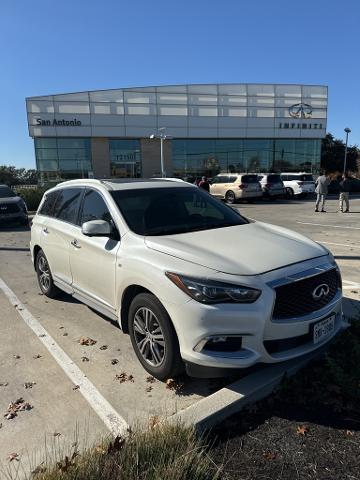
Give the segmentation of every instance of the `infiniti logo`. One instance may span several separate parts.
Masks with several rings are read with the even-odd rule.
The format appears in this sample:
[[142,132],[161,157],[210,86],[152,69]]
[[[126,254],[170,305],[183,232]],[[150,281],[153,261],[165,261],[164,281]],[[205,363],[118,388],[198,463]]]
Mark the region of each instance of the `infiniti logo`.
[[312,296],[315,300],[319,300],[323,297],[325,297],[329,294],[330,290],[330,287],[326,284],[325,283],[317,286],[312,292]]
[[312,109],[311,105],[304,103],[299,103],[293,105],[289,107],[289,113],[291,117],[296,118],[311,118],[312,113]]

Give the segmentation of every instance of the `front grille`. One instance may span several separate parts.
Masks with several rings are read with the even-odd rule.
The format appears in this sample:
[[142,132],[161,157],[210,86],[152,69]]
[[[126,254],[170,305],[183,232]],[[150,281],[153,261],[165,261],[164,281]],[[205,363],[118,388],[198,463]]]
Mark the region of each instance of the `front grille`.
[[[327,305],[335,296],[340,285],[339,276],[335,268],[320,274],[284,285],[275,288],[276,298],[273,314],[273,318],[279,319],[283,319],[302,316],[321,309]],[[313,294],[314,290],[322,284],[329,286],[329,292],[326,296],[324,295],[317,299],[314,299]]]
[[17,204],[13,203],[8,203],[10,204],[0,204],[0,215],[8,214],[13,213],[18,213],[20,210]]

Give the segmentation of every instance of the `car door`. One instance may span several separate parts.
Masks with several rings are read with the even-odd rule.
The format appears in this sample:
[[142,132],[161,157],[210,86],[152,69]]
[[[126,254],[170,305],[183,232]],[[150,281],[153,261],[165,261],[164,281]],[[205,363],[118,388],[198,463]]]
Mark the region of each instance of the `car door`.
[[99,306],[109,311],[113,312],[115,308],[115,287],[116,257],[120,244],[118,234],[107,204],[104,198],[100,192],[89,187],[85,192],[79,219],[80,226],[87,221],[100,219],[107,221],[113,226],[114,232],[113,238],[103,237],[90,237],[83,234],[80,228],[75,232],[71,242],[70,253],[70,264],[74,291],[87,300],[93,301]]
[[80,187],[67,187],[58,190],[55,202],[52,211],[42,224],[42,228],[41,245],[49,264],[55,284],[56,283],[65,290],[71,292],[72,275],[71,274],[69,258],[70,243],[74,236],[79,231],[78,220],[78,215],[81,203],[82,196],[84,189]]
[[218,196],[219,195],[218,191],[219,187],[219,177],[214,177],[211,184],[210,185],[210,191],[209,193],[214,196]]

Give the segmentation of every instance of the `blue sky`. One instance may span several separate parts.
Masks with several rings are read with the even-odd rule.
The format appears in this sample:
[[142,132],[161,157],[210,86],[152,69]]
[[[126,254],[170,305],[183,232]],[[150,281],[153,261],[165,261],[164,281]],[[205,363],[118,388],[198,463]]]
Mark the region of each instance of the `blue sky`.
[[132,86],[187,83],[240,83],[244,82],[326,84],[329,88],[328,131],[343,139],[345,126],[351,127],[350,144],[360,144],[360,127],[358,119],[360,104],[359,20],[360,16],[360,2],[356,0],[339,1],[311,0],[246,0],[183,0],[179,1],[147,0],[1,0],[0,5],[0,164],[12,164],[20,167],[35,168],[33,142],[28,136],[24,98],[28,96]]

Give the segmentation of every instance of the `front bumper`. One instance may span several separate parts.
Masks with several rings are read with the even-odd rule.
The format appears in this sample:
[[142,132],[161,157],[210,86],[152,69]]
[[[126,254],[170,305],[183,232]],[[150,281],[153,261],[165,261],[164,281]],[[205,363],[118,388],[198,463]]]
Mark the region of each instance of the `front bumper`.
[[[320,310],[293,319],[277,320],[272,318],[275,295],[275,291],[270,285],[274,272],[263,276],[262,295],[254,304],[229,304],[205,305],[192,300],[181,306],[170,306],[168,310],[178,335],[182,358],[187,364],[216,369],[234,369],[247,368],[259,363],[276,363],[296,358],[316,350],[326,344],[340,332],[345,326],[342,310],[342,295],[339,289],[330,303]],[[332,315],[334,316],[334,328],[331,333],[318,343],[314,343],[313,336],[314,324]],[[207,349],[206,339],[221,341],[225,338],[241,337],[239,349],[229,351]],[[295,269],[288,267],[289,273]],[[259,282],[259,277],[255,280]]]

